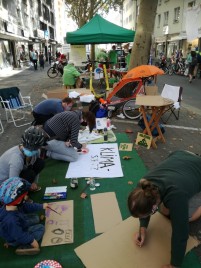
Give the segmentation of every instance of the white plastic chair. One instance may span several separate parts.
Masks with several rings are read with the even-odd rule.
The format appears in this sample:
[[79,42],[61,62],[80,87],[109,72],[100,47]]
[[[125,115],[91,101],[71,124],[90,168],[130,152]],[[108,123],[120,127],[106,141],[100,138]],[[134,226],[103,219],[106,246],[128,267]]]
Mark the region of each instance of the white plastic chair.
[[163,123],[167,123],[172,114],[178,120],[179,120],[180,110],[181,103],[182,99],[182,96],[183,88],[179,86],[174,86],[166,84],[165,84],[162,91],[161,95],[163,98],[167,98],[172,100],[174,101],[173,105],[172,105],[166,110],[165,111],[163,115],[169,112],[169,114],[167,118],[165,120],[163,116],[162,119]]
[[[15,126],[15,127],[19,127],[30,124],[31,122],[22,123],[18,125],[17,122],[22,120],[25,119],[28,110],[32,111],[33,110],[33,106],[31,102],[30,96],[22,96],[18,87],[12,87],[10,88],[6,88],[0,89],[0,101],[2,105],[2,107],[5,111],[6,115],[6,119],[8,123],[13,122]],[[15,116],[19,116],[20,113],[20,118]]]

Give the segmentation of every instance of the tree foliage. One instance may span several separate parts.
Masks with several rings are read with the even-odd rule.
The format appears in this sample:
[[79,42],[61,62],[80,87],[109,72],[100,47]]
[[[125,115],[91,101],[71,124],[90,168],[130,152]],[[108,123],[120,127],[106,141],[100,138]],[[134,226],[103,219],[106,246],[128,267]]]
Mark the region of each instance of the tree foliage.
[[118,7],[122,6],[123,0],[76,0],[78,1],[72,0],[65,0],[67,10],[68,14],[77,24],[79,28],[85,24],[97,13],[106,13],[106,15],[109,11],[109,9],[113,9],[117,11]]
[[140,3],[139,10],[139,14],[137,22],[137,27],[132,50],[130,63],[129,68],[130,69],[140,65],[147,64],[149,59],[150,53],[152,36],[154,29],[154,27],[156,12],[158,1],[159,0],[141,0]]

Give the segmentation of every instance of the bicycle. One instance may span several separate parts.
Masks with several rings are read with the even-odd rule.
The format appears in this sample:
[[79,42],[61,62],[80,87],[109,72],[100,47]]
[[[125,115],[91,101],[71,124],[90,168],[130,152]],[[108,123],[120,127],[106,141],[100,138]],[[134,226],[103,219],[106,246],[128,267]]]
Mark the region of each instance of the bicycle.
[[63,71],[64,65],[58,61],[57,61],[53,63],[53,66],[48,69],[47,73],[48,77],[53,78],[55,78],[60,74],[61,77],[63,75]]

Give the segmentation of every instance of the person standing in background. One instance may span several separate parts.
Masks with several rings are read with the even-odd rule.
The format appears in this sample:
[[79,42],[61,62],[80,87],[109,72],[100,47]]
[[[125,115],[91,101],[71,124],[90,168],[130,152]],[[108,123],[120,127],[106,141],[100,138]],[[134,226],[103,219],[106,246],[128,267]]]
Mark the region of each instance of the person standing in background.
[[38,54],[36,50],[34,51],[32,48],[30,55],[30,59],[31,57],[34,67],[34,69],[37,70],[37,64],[38,58]]
[[194,48],[191,50],[191,54],[192,60],[189,66],[189,83],[192,83],[192,79],[195,78],[194,74],[195,68],[197,65],[197,57],[195,49]]
[[110,50],[108,55],[109,61],[110,63],[111,61],[110,66],[111,69],[116,67],[118,60],[118,55],[116,50],[116,46],[114,44],[112,47],[112,50]]
[[43,69],[44,71],[44,66],[45,62],[44,59],[44,55],[42,51],[41,51],[39,55],[39,59],[40,69],[42,70]]
[[132,49],[129,49],[128,53],[125,58],[126,64],[126,68],[128,69],[129,68],[130,60]]

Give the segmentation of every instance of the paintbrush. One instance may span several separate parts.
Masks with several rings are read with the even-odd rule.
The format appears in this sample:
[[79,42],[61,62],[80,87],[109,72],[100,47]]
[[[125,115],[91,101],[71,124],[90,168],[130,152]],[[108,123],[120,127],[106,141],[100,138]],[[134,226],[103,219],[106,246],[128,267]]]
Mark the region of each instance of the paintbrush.
[[[141,227],[139,227],[139,232],[138,239],[141,243],[142,238],[141,235]],[[141,245],[140,246],[141,248]]]
[[60,213],[48,206],[47,208],[60,215],[62,214]]

